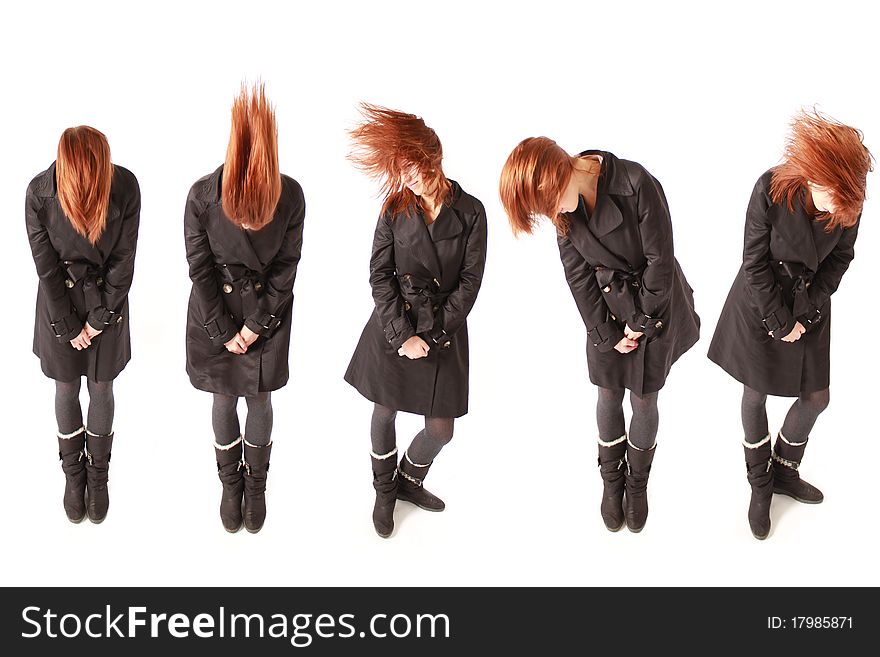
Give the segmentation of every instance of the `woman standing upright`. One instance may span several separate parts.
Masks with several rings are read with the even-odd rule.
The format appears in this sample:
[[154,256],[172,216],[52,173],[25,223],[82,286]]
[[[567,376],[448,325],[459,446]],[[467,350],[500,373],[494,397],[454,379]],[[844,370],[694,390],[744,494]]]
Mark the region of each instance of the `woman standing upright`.
[[[301,252],[305,203],[299,183],[279,172],[275,115],[261,86],[249,92],[244,87],[232,107],[232,126],[225,164],[192,185],[185,210],[185,243],[192,287],[187,320],[187,370],[193,387],[213,393],[212,421],[219,478],[223,488],[219,513],[225,530],[237,532],[243,524],[253,534],[262,528],[266,513],[265,491],[272,441],[271,435],[273,416],[270,392],[285,386],[289,377],[288,362],[294,281]],[[242,435],[236,408],[240,396],[247,401],[247,419]]]
[[[70,522],[79,522],[87,515],[93,523],[103,522],[109,507],[108,475],[113,435],[114,401],[112,383],[129,361],[131,349],[128,322],[128,294],[132,282],[140,212],[139,184],[132,172],[112,163],[107,138],[93,127],[81,126],[65,130],[59,142],[57,161],[31,181],[26,194],[26,220],[28,236],[39,279],[33,347],[45,375],[56,381],[55,410],[58,427],[59,454],[66,480],[63,504]],[[81,377],[86,376],[90,403],[85,426],[79,400]]]
[[[802,113],[795,118],[782,163],[762,174],[754,187],[746,215],[743,261],[724,306],[707,356],[745,386],[741,406],[747,474],[752,490],[748,517],[753,536],[764,540],[770,532],[770,504],[774,491],[806,503],[821,503],[824,494],[800,478],[799,468],[813,424],[829,402],[830,338],[830,301],[852,259],[872,159],[857,130],[816,113]],[[773,449],[765,406],[767,394],[797,398],[789,410]]]
[[[661,184],[638,163],[621,159],[608,152],[589,150],[572,157],[547,137],[525,139],[511,153],[501,174],[500,195],[515,233],[532,233],[540,216],[550,218],[557,230],[557,240],[565,275],[588,333],[587,360],[590,379],[598,388],[599,468],[605,486],[599,511],[608,530],[617,532],[625,523],[632,532],[641,532],[648,514],[647,485],[655,450],[658,421],[657,397],[674,362],[699,340],[699,318],[694,310],[693,292],[674,256],[672,228],[667,202]],[[622,402],[628,389],[633,413],[627,436]]]
[[[373,481],[376,494],[373,516],[374,530],[383,538],[392,535],[395,500],[402,499],[430,511],[443,511],[445,503],[424,488],[423,482],[437,454],[452,439],[454,419],[468,411],[468,338],[466,318],[477,297],[485,265],[487,226],[483,204],[445,176],[441,166],[442,148],[436,133],[416,116],[364,103],[361,108],[365,120],[352,133],[355,149],[351,160],[372,177],[381,180],[384,199],[373,242],[369,276],[376,308],[363,331],[344,378],[374,405],[371,427]],[[414,438],[398,464],[395,425],[398,410],[425,416],[425,427]]]

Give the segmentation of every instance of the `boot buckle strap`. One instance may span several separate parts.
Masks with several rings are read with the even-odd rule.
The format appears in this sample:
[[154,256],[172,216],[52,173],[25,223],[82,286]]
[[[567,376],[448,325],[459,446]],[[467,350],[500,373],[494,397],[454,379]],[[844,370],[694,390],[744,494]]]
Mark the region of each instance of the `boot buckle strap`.
[[772,454],[772,459],[784,466],[794,470],[798,470],[799,466],[799,462],[789,460],[779,456],[774,450]]
[[412,483],[421,488],[423,481],[409,474],[402,469],[398,469],[399,474],[407,480]]

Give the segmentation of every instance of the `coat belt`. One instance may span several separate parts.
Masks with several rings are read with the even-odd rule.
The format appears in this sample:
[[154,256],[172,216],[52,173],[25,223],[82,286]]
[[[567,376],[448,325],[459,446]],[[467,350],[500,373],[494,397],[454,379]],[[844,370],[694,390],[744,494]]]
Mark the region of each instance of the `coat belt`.
[[632,272],[597,266],[595,270],[595,276],[598,284],[605,298],[612,297],[617,299],[617,303],[608,304],[621,316],[621,320],[625,321],[638,314],[635,299],[642,284],[642,271]]
[[236,284],[240,284],[240,288],[242,300],[242,308],[244,316],[249,316],[258,310],[258,298],[262,295],[264,287],[264,276],[263,272],[251,269],[243,265],[237,264],[217,264],[216,268],[223,282],[222,289],[225,294],[231,294]]
[[102,290],[104,283],[104,268],[87,261],[71,260],[65,260],[58,264],[65,270],[67,277],[65,283],[68,288],[73,288],[79,284],[82,288],[87,309],[96,308],[103,305]]
[[782,261],[772,261],[772,265],[777,278],[786,277],[792,281],[790,288],[784,284],[784,289],[788,289],[792,299],[792,316],[799,317],[812,314],[814,309],[809,297],[808,292],[814,273],[801,263]]
[[434,329],[436,315],[442,305],[446,300],[450,293],[439,291],[439,281],[435,278],[420,277],[408,273],[397,276],[402,294],[416,315],[416,324],[415,329],[416,333],[430,332]]

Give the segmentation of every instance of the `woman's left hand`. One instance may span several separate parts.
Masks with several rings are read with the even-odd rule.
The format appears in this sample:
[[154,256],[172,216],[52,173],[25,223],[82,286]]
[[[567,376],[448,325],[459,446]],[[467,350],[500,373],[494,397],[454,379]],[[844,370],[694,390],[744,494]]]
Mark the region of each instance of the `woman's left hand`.
[[626,338],[633,340],[637,340],[645,334],[642,332],[637,332],[632,330],[627,324],[624,329],[624,334]]
[[243,326],[239,332],[248,347],[256,341],[259,336],[260,335],[254,332],[246,326]]
[[91,340],[87,333],[85,326],[76,337],[69,341],[72,346],[77,350],[82,350],[88,348],[91,344]]

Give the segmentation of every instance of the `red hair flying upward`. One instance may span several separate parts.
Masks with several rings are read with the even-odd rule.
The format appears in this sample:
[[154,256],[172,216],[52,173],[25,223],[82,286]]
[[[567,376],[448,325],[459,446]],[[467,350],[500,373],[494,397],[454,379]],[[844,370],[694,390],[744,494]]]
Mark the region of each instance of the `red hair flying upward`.
[[264,85],[255,86],[249,93],[244,84],[232,107],[232,127],[223,171],[222,188],[222,205],[224,213],[236,225],[257,231],[272,221],[282,190],[282,186],[278,160],[277,129],[274,111],[266,98]]
[[847,229],[855,224],[861,212],[866,193],[866,174],[872,170],[871,155],[863,143],[862,133],[856,129],[838,122],[815,111],[811,112],[802,111],[792,121],[790,134],[786,145],[783,163],[774,168],[771,185],[771,197],[774,203],[780,204],[784,201],[791,211],[796,196],[804,190],[808,183],[826,189],[834,200],[834,211],[829,213],[819,213],[818,218],[827,222],[826,231],[831,232],[837,225]]
[[445,201],[452,187],[442,170],[442,146],[434,130],[427,126],[421,117],[362,102],[360,108],[364,121],[349,132],[354,146],[349,159],[369,176],[381,182],[381,194],[384,198],[382,211],[394,215],[414,210],[420,203],[419,199],[404,183],[405,175],[410,168],[414,168],[424,177],[427,189],[431,191],[438,202]]

